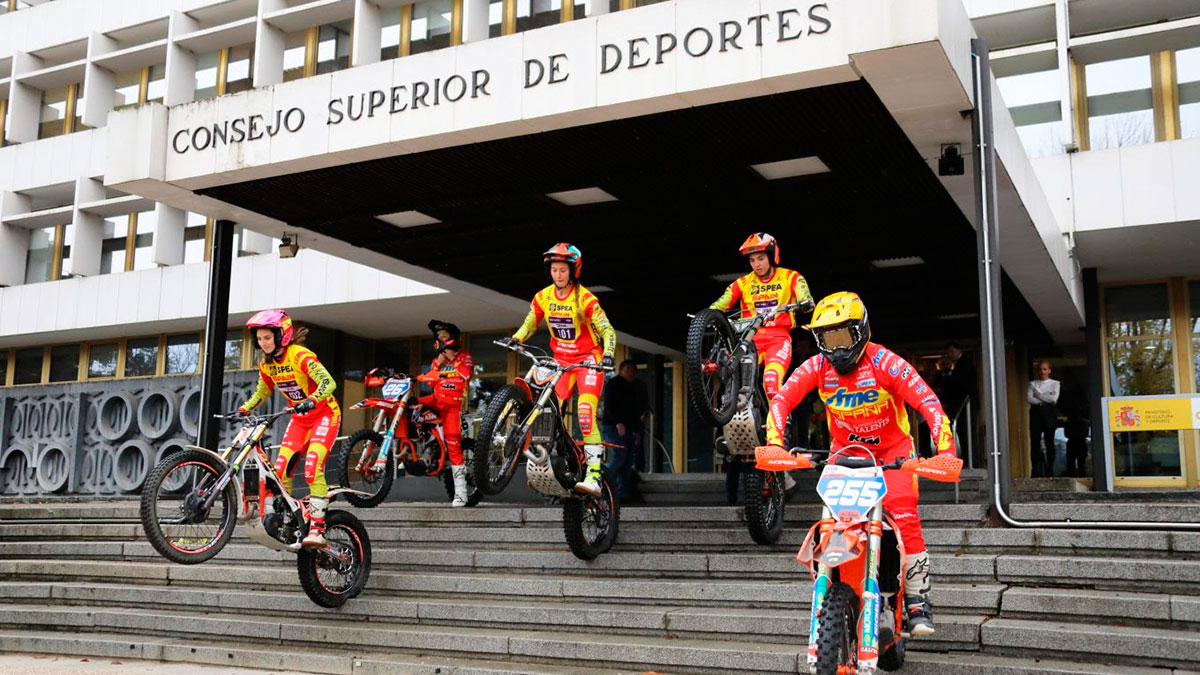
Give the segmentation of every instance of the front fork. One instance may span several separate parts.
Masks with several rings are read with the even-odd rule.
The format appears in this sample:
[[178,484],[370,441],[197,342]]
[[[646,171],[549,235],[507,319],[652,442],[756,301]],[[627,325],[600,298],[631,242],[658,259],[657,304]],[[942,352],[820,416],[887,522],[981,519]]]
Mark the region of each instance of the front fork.
[[[878,580],[879,559],[882,540],[882,507],[880,503],[871,509],[868,521],[868,543],[864,570],[863,587],[859,589],[861,601],[860,619],[857,623],[859,631],[856,675],[871,675],[877,668],[880,649],[878,642],[878,617],[882,600]],[[815,563],[817,567],[815,577],[810,622],[810,635],[806,658],[810,673],[815,673],[818,659],[819,621],[822,608],[832,582],[831,568],[823,563]],[[821,540],[832,529],[833,515],[827,507],[823,511],[822,525],[818,533]]]

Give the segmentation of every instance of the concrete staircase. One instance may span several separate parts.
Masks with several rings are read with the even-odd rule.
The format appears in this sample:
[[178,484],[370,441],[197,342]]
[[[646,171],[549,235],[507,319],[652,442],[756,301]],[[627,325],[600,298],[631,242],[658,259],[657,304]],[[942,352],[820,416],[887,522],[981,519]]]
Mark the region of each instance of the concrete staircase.
[[[607,673],[612,672],[801,673],[811,585],[793,557],[816,506],[789,504],[788,527],[778,547],[753,546],[736,507],[626,507],[618,546],[591,564],[578,561],[565,549],[559,508],[511,504],[452,510],[445,505],[388,505],[360,511],[374,542],[374,566],[366,592],[339,611],[319,610],[299,590],[293,559],[236,537],[218,557],[202,566],[176,566],[159,559],[142,535],[133,500],[98,503],[0,504],[0,650],[153,659],[329,673]],[[934,638],[910,641],[908,674],[1165,674],[1192,672],[1200,652],[1200,533],[1001,529],[987,526],[986,506],[975,504],[927,504],[921,510],[932,551],[938,631]],[[1072,503],[1014,505],[1018,518],[1159,519],[1200,520],[1200,503]]]

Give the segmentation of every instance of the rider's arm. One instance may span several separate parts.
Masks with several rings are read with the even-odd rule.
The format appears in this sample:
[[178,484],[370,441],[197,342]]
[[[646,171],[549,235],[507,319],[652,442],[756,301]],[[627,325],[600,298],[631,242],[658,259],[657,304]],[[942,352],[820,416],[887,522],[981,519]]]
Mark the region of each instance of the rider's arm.
[[884,349],[885,354],[876,370],[876,378],[886,388],[920,413],[928,425],[935,452],[955,454],[953,434],[949,420],[937,396],[918,373],[915,368],[902,358],[889,350]]
[[710,305],[710,309],[722,311],[729,311],[741,298],[741,287],[736,279],[725,291],[719,299]]
[[604,355],[612,357],[615,353],[616,341],[615,331],[597,300],[593,297],[584,311],[594,330],[601,338],[601,344]]
[[332,397],[333,393],[336,388],[336,382],[326,369],[317,359],[314,355],[308,355],[301,363],[301,367],[311,380],[317,384],[316,388],[308,398],[316,402],[320,402]]
[[512,337],[518,341],[523,343],[536,332],[544,316],[543,312],[536,296],[531,303],[530,310],[521,326]]
[[254,393],[240,407],[241,410],[249,411],[255,409],[269,398],[274,387],[274,383],[268,375],[260,367],[259,372],[260,376]]
[[474,361],[472,356],[468,353],[462,353],[458,359],[454,362],[455,375],[460,378],[466,383],[470,381],[474,373]]
[[793,285],[793,296],[800,309],[803,313],[809,313],[814,309],[815,303],[808,285],[803,275],[796,273]]
[[767,444],[784,447],[783,433],[790,413],[819,383],[819,367],[821,358],[818,354],[798,366],[772,400],[770,406],[770,413],[767,420]]

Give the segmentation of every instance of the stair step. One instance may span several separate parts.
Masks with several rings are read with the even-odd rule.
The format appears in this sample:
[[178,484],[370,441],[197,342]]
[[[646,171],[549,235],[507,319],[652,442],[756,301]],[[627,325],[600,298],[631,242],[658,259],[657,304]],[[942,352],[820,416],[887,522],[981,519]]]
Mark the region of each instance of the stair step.
[[1083,617],[1109,616],[1123,624],[1181,627],[1200,623],[1200,597],[1160,593],[1138,593],[1118,591],[1099,591],[1079,589],[1031,588],[1010,588],[1002,594],[1001,611],[1004,618],[1055,618],[1072,622]]
[[996,580],[1002,583],[1034,583],[1053,586],[1125,590],[1133,589],[1146,591],[1173,592],[1185,591],[1193,595],[1200,593],[1200,561],[1165,559],[1139,559],[1133,562],[1128,558],[1002,555],[996,557]]
[[985,650],[1028,655],[1032,653],[1050,654],[1062,657],[1079,657],[1087,654],[1088,660],[1135,665],[1149,664],[1185,668],[1197,666],[1195,656],[1200,650],[1200,632],[1189,629],[1178,630],[1103,624],[1076,623],[999,618],[984,623],[982,629],[982,643]]
[[1028,503],[1010,504],[1009,514],[1016,520],[1041,521],[1082,520],[1101,521],[1166,522],[1200,522],[1200,501],[1181,503],[1173,502],[1069,503]]

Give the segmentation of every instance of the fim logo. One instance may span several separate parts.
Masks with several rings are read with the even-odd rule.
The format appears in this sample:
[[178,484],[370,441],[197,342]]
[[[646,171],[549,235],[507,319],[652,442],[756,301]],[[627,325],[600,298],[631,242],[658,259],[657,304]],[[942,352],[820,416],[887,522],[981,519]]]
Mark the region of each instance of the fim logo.
[[1141,421],[1140,414],[1134,411],[1133,406],[1122,406],[1119,411],[1117,417],[1117,425],[1120,427],[1136,427],[1140,425]]

